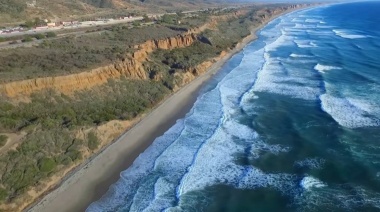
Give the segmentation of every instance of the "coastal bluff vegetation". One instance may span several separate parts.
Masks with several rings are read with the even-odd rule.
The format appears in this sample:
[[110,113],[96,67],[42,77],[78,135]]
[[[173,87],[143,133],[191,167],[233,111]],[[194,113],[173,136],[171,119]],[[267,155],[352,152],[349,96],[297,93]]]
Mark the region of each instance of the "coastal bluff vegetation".
[[0,26],[8,25],[12,23],[16,23],[28,21],[42,17],[53,20],[91,19],[97,17],[114,17],[115,15],[124,14],[127,12],[131,14],[140,14],[160,13],[173,12],[181,10],[197,10],[207,8],[215,8],[225,4],[226,5],[237,2],[238,1],[220,0],[178,0],[174,1],[170,0],[162,0],[158,1],[154,0],[2,0],[0,3]]
[[207,71],[213,64],[225,56],[244,39],[253,39],[251,31],[279,14],[308,5],[297,5],[277,4],[202,11],[190,16],[176,14],[166,15],[156,22],[144,25],[118,25],[106,27],[83,34],[60,38],[47,39],[37,46],[1,50],[0,59],[0,151],[0,211],[20,211],[34,203],[50,190],[55,188],[73,172],[81,167],[114,141],[123,133],[132,127],[151,110],[173,93]]

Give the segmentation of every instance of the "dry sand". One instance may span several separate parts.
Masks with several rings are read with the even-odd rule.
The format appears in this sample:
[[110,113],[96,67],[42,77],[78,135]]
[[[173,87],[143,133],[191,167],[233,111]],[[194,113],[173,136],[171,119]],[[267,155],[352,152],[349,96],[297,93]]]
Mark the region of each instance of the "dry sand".
[[32,212],[67,212],[84,211],[90,203],[99,199],[108,190],[109,186],[116,182],[120,176],[120,172],[128,168],[138,156],[141,153],[153,142],[155,138],[163,134],[179,119],[184,117],[193,105],[197,97],[198,92],[202,85],[215,74],[230,57],[239,51],[250,42],[256,38],[256,32],[264,26],[270,21],[279,16],[280,14],[268,20],[260,26],[252,30],[252,34],[247,37],[232,50],[220,60],[215,63],[206,73],[200,76],[182,88],[177,92],[171,96],[144,118],[136,125],[79,170],[67,178],[58,188],[51,192],[29,210]]

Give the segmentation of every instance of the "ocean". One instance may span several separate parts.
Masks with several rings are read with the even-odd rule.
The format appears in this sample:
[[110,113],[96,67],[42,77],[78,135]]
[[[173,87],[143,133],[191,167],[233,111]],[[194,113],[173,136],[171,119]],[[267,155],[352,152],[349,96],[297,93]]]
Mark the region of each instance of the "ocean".
[[157,138],[149,148],[137,158],[131,167],[121,173],[120,178],[101,199],[88,206],[87,212],[110,211],[192,211],[238,212],[243,211],[380,211],[380,2],[358,2],[324,6],[298,11],[279,17],[258,32],[258,39],[246,46],[244,50],[232,57],[214,77],[204,87],[190,112],[163,135]]

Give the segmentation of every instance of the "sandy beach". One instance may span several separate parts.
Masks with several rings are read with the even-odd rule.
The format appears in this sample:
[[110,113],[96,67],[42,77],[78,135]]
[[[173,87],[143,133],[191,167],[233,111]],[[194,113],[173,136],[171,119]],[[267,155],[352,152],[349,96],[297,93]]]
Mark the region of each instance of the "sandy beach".
[[[169,129],[177,120],[182,118],[189,112],[197,98],[198,92],[202,85],[216,73],[230,57],[240,51],[250,42],[256,39],[256,32],[264,26],[270,21],[284,13],[274,16],[258,27],[252,29],[251,35],[247,37],[232,50],[220,60],[215,63],[208,71],[191,82],[172,95],[150,113],[143,118],[140,122],[124,134],[116,141],[86,164],[79,170],[67,177],[65,181],[57,188],[44,197],[41,201],[28,210],[34,212],[49,212],[84,211],[90,203],[99,199],[108,190],[109,186],[116,182],[120,176],[120,172],[126,169],[132,164],[136,157],[141,153],[153,142],[155,138],[161,135]],[[289,9],[286,13],[293,11]]]

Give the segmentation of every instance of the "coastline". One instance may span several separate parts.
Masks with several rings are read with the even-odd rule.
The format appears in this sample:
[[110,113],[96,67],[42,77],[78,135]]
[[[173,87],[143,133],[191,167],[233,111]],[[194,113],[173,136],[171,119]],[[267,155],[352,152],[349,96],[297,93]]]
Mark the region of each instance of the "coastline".
[[41,199],[42,200],[25,210],[42,212],[47,211],[83,211],[87,208],[89,204],[97,200],[106,193],[109,187],[118,180],[122,171],[127,169],[142,152],[158,137],[165,133],[177,120],[182,118],[189,112],[196,100],[200,89],[231,57],[242,50],[249,43],[257,39],[256,33],[273,20],[285,14],[306,8],[302,7],[285,11],[279,14],[274,15],[270,18],[251,30],[251,34],[238,43],[235,48],[227,53],[224,57],[213,64],[208,71],[180,89],[168,97],[148,114],[137,124],[122,135],[114,142],[102,151],[86,164],[82,165],[81,168],[64,178],[61,185]]

